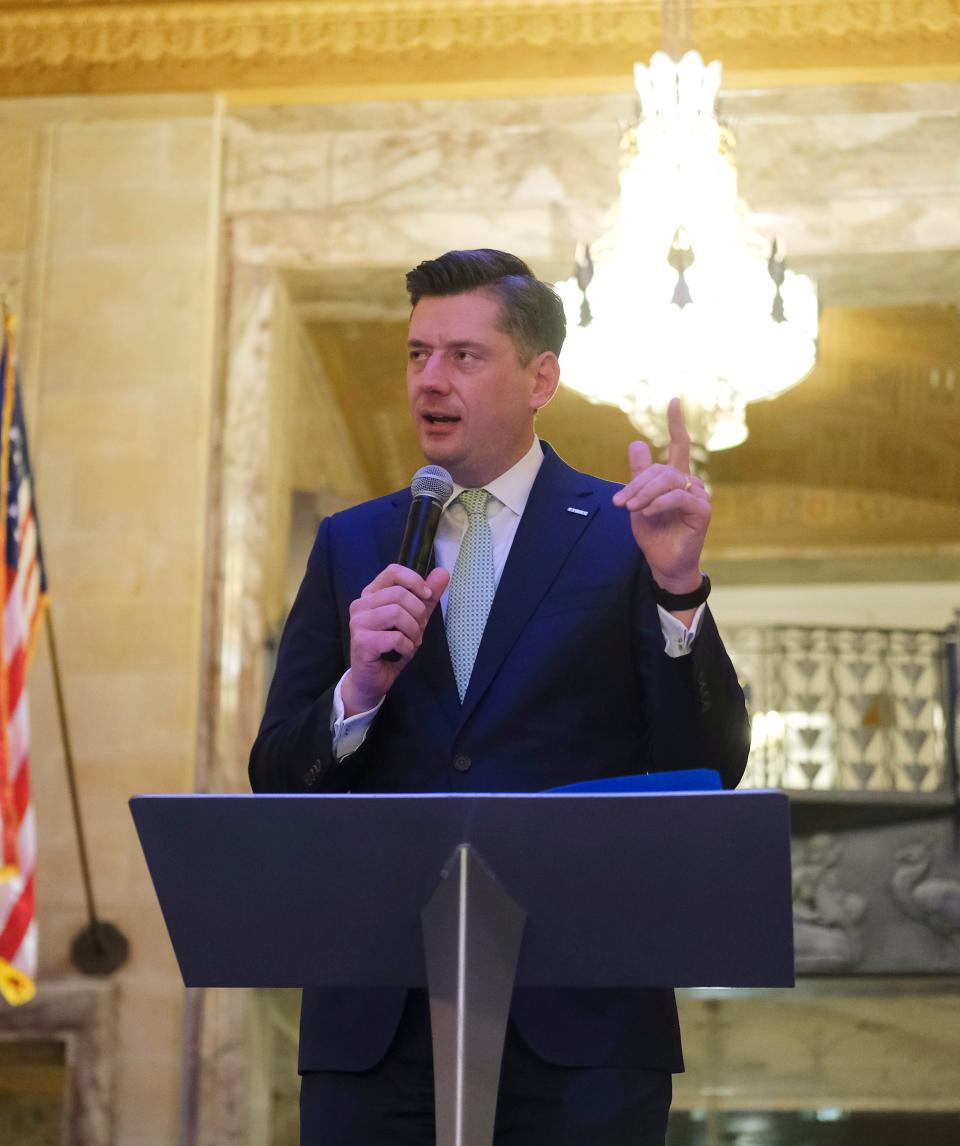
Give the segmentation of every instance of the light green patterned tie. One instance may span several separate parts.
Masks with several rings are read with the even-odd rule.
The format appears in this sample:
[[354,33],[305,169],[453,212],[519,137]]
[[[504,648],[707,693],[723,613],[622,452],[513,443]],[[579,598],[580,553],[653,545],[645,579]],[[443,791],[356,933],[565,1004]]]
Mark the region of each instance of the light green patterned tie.
[[457,499],[468,515],[468,526],[462,542],[449,587],[446,620],[447,637],[455,679],[461,701],[465,695],[495,592],[495,577],[493,540],[487,517],[487,505],[491,496],[486,489],[467,489],[462,491]]

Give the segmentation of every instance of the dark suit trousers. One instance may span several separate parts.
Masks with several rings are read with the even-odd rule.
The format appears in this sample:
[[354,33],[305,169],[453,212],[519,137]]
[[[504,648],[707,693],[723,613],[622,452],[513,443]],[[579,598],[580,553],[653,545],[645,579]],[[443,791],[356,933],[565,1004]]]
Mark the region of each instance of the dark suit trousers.
[[[636,1068],[573,1068],[550,1065],[531,1052],[510,1023],[507,1033],[496,1121],[495,1146],[664,1146],[673,1081],[669,1072]],[[303,1075],[301,1093],[301,1146],[448,1146],[435,1143],[433,1075],[428,1002],[424,991],[411,991],[398,1031],[385,1058],[370,1070],[359,1072],[316,1072]]]

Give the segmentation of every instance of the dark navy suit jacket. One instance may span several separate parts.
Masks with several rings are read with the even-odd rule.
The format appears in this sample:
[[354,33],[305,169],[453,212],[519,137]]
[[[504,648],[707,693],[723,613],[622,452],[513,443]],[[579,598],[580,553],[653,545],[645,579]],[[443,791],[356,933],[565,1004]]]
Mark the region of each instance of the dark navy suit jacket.
[[[322,524],[279,648],[277,668],[250,761],[250,782],[256,792],[529,792],[593,778],[695,767],[717,768],[729,788],[739,782],[748,754],[749,734],[742,692],[708,611],[689,657],[667,657],[647,566],[633,538],[627,512],[610,504],[617,485],[571,470],[545,442],[544,458],[504,568],[463,704],[458,699],[439,608],[429,620],[422,646],[389,693],[360,750],[338,762],[332,757],[330,719],[333,691],[349,662],[348,605],[398,552],[411,496],[406,490],[328,517]],[[510,1016],[531,1048],[548,1061],[568,1065],[633,1065],[680,1071],[682,1060],[673,992],[517,990]],[[300,1069],[367,1069],[385,1053],[399,1020],[406,994],[400,989],[305,990],[301,1019]]]

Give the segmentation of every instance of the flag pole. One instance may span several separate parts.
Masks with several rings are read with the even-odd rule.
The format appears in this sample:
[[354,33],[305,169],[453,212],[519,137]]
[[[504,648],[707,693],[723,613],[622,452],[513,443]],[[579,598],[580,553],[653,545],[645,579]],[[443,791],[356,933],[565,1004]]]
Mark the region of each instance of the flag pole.
[[[126,962],[129,952],[129,941],[114,924],[99,919],[97,915],[74,763],[50,604],[48,599],[44,611],[61,741],[63,748],[73,820],[75,828],[88,921],[87,926],[76,935],[71,946],[71,960],[78,969],[87,975],[104,976],[111,974]],[[5,325],[9,313],[5,288],[0,299]]]
[[86,975],[108,976],[124,964],[128,958],[129,946],[127,938],[114,924],[99,919],[97,915],[70,737],[68,727],[59,661],[50,606],[48,601],[45,618],[57,711],[77,843],[88,918],[88,925],[75,936],[71,948],[71,959],[75,966]]
[[[97,915],[79,799],[74,761],[67,720],[62,679],[44,575],[38,528],[33,516],[36,567],[39,571],[23,653],[25,664],[29,663],[31,650],[37,628],[46,612],[46,625],[55,696],[87,911],[87,926],[75,936],[71,946],[71,959],[75,966],[86,975],[108,976],[127,960],[129,951],[128,939],[113,924],[100,920]],[[14,353],[13,322],[7,303],[7,287],[0,283],[0,309],[3,321],[3,354],[5,374],[2,380],[3,395],[2,458],[0,462],[0,500],[5,501],[12,495],[8,489],[9,464],[16,469],[18,482],[25,472],[27,482],[31,480],[25,428],[19,397]],[[18,436],[19,450],[9,451],[14,435],[10,428],[10,418],[19,418]],[[5,723],[9,715],[6,711],[6,667],[4,663],[0,681]],[[0,509],[4,516],[0,526],[6,527],[7,504],[3,504]],[[15,543],[18,564],[20,538],[18,533]],[[19,519],[19,504],[12,509],[15,519]],[[10,593],[7,608],[10,600],[20,601]],[[3,544],[9,540],[3,531]],[[1,552],[0,561],[8,559]]]

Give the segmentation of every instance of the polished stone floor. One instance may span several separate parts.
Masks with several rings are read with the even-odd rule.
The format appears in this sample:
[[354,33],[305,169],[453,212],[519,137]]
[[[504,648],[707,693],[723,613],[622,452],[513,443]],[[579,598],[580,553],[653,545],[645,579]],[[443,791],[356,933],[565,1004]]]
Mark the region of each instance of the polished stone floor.
[[900,1113],[884,1112],[852,1113],[835,1110],[792,1112],[675,1112],[671,1118],[667,1146],[918,1146],[955,1146],[960,1139],[960,1115],[953,1113]]

